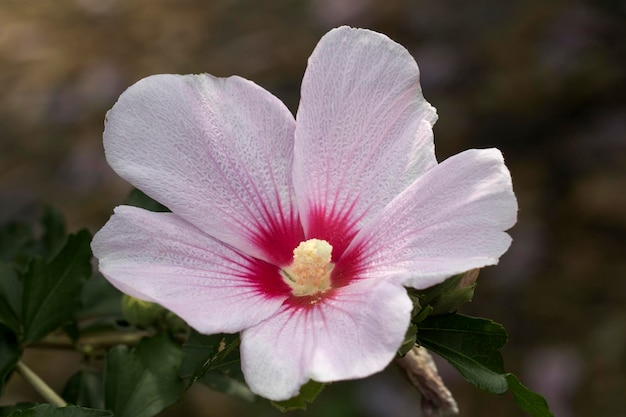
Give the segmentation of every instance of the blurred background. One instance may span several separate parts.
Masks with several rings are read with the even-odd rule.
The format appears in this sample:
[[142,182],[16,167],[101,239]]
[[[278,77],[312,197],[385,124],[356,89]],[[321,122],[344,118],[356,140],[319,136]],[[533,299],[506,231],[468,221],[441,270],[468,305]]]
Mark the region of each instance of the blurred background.
[[[320,37],[332,27],[347,24],[381,31],[408,48],[420,65],[424,94],[441,115],[434,131],[439,160],[469,148],[498,147],[504,152],[520,204],[519,223],[512,229],[513,245],[499,265],[481,272],[476,297],[462,312],[488,317],[504,324],[511,338],[504,352],[507,368],[548,399],[556,417],[626,416],[626,45],[626,2],[617,0],[578,1],[500,0],[455,1],[367,0],[0,0],[0,223],[10,218],[36,216],[43,203],[55,206],[65,214],[72,230],[86,226],[95,232],[131,190],[105,163],[101,141],[104,115],[124,89],[141,78],[154,73],[209,73],[219,76],[237,74],[255,81],[282,99],[295,114],[306,60]],[[362,381],[332,384],[310,408],[307,415],[393,417],[419,416],[417,394],[397,371],[392,369]],[[279,415],[265,401],[247,404],[197,385],[167,416],[216,416]],[[443,363],[440,370],[461,407],[461,416],[521,416],[511,397],[487,395],[465,382]],[[59,390],[76,367],[77,357],[51,362],[45,353],[35,352],[33,366]],[[14,378],[0,404],[38,398]]]

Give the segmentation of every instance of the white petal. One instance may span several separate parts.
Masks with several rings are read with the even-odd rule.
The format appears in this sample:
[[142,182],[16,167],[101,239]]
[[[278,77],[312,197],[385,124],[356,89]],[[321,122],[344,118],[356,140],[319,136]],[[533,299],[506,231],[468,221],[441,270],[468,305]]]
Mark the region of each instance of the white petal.
[[435,165],[432,125],[437,117],[435,110],[422,96],[417,65],[407,50],[384,35],[367,30],[343,27],[331,31],[322,38],[309,60],[302,86],[302,96],[297,115],[294,174],[294,179],[300,212],[307,235],[324,238],[333,231],[319,231],[318,224],[328,224],[311,217],[340,218],[346,213],[357,222],[353,230],[365,223],[419,175]]
[[425,288],[435,284],[452,275],[475,268],[496,264],[500,256],[508,249],[511,239],[505,231],[515,224],[517,213],[517,202],[512,190],[510,174],[504,163],[501,153],[496,149],[469,150],[448,159],[422,176],[387,206],[384,210],[359,232],[346,253],[356,251],[363,261],[363,270],[354,272],[360,276],[381,279],[390,277],[405,285],[417,288]]
[[198,331],[209,334],[223,332],[234,333],[258,323],[277,311],[290,292],[282,282],[276,267],[243,255],[208,236],[172,213],[155,213],[129,206],[119,206],[110,220],[94,237],[92,244],[94,255],[98,258],[100,270],[107,279],[120,290],[140,299],[156,302],[176,313]]
[[256,393],[273,400],[283,400],[297,395],[301,386],[310,379],[325,382],[365,377],[380,371],[390,363],[402,342],[410,320],[412,305],[405,291],[401,286],[384,282],[363,281],[336,290],[332,296],[316,304],[303,306],[285,305],[279,313],[256,326],[242,332],[241,358],[243,371],[248,385]]
[[[256,84],[238,77],[216,78],[209,75],[157,75],[143,79],[125,91],[107,115],[104,139],[107,160],[118,174],[184,219],[210,235],[248,254],[280,264],[286,261],[275,256],[291,258],[291,251],[302,238],[293,198],[293,187],[291,183],[294,122],[293,117],[281,102]],[[284,236],[271,249],[268,241],[281,232]],[[282,241],[288,249],[281,249]]]

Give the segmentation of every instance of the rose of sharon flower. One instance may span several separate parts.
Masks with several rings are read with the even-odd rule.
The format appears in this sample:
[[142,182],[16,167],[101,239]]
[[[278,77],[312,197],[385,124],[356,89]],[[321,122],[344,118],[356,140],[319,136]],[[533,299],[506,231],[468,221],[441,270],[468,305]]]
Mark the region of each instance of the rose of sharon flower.
[[412,305],[404,286],[422,289],[438,283],[455,274],[496,263],[511,243],[505,231],[515,223],[517,207],[508,170],[498,149],[469,150],[439,163],[435,160],[432,127],[438,115],[421,94],[418,68],[408,51],[379,32],[341,27],[323,36],[310,58],[302,84],[301,101],[295,119],[282,102],[254,83],[238,77],[218,78],[208,75],[156,75],[141,80],[124,92],[107,115],[104,142],[108,162],[119,175],[170,209],[172,213],[157,213],[122,205],[93,239],[92,247],[102,273],[118,289],[137,298],[158,303],[178,314],[198,331],[206,334],[241,332],[241,363],[246,382],[254,393],[276,401],[294,397],[309,379],[324,382],[366,377],[387,367],[401,344],[410,321]]

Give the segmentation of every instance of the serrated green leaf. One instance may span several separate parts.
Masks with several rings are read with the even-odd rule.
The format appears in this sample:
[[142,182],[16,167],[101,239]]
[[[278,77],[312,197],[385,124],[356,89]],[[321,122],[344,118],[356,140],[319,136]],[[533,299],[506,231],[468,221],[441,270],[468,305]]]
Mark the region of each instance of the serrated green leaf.
[[12,331],[4,326],[0,325],[0,395],[2,394],[6,380],[8,376],[14,368],[18,361],[20,356],[20,353],[17,338]]
[[154,200],[141,191],[137,189],[133,189],[127,198],[124,204],[146,209],[151,211],[158,212],[166,212],[170,211],[169,209],[160,203]]
[[79,305],[79,295],[82,284],[91,275],[91,250],[89,245],[91,237],[88,231],[84,230],[68,238],[67,242],[59,253],[49,263],[39,259],[33,259],[27,271],[24,275],[24,286],[22,298],[22,316],[24,328],[24,344],[28,344],[40,339],[53,330],[72,318]]
[[554,417],[550,410],[546,400],[540,395],[530,390],[522,384],[514,374],[508,373],[506,376],[509,391],[511,392],[517,404],[526,412],[533,417]]
[[506,392],[507,386],[502,357],[499,351],[507,341],[507,334],[502,326],[490,320],[455,314],[449,314],[440,316],[430,316],[418,325],[418,332],[417,337],[418,343],[441,356],[457,369],[466,380],[486,391],[499,394]]
[[457,314],[449,314],[441,316],[431,316],[419,324],[417,339],[420,344],[441,356],[456,368],[466,380],[489,392],[499,394],[510,390],[517,404],[525,411],[534,417],[553,417],[547,403],[543,397],[522,385],[516,376],[509,373],[505,373],[501,355],[499,351],[507,341],[507,333],[502,326],[490,320],[465,316]]
[[282,401],[271,401],[272,405],[281,411],[284,412],[296,410],[306,410],[308,404],[313,402],[316,398],[323,390],[325,388],[326,384],[311,380],[301,387],[299,395],[288,400]]
[[77,372],[69,379],[62,393],[62,397],[69,403],[85,407],[100,409],[104,409],[103,386],[103,380],[102,373],[94,370],[88,370],[84,369]]
[[31,408],[37,405],[36,403],[25,402],[21,402],[13,405],[0,407],[0,417],[7,417],[9,416],[16,411],[24,409]]
[[174,343],[165,333],[151,338],[143,338],[134,350],[124,346],[118,346],[111,349],[106,356],[104,379],[106,409],[112,409],[116,417],[152,417],[177,401],[182,391],[182,381],[179,377],[178,372],[182,358],[182,352],[180,346]]
[[113,417],[113,413],[106,410],[99,410],[74,406],[70,406],[58,408],[50,404],[40,404],[30,408],[15,411],[8,416],[11,417]]

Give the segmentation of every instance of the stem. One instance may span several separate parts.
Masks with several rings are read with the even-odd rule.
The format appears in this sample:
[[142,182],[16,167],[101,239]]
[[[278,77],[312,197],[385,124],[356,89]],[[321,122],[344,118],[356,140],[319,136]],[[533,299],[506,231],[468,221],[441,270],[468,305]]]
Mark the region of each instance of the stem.
[[[152,336],[155,332],[146,331],[142,331],[119,333],[109,331],[104,333],[84,336],[75,341],[66,335],[57,333],[48,335],[41,340],[30,345],[29,348],[44,349],[51,349],[72,350],[77,351],[83,355],[91,358],[104,356],[107,350],[117,345],[137,346],[143,338]],[[183,333],[170,336],[181,345],[186,342],[187,336]]]
[[50,334],[40,341],[29,347],[36,348],[76,349],[77,344],[79,347],[90,346],[96,348],[108,348],[120,344],[135,346],[144,336],[149,336],[149,332],[117,333],[110,332],[97,335],[80,337],[75,343],[69,336],[58,334]]
[[445,385],[438,372],[436,365],[428,351],[425,348],[415,345],[404,357],[396,358],[395,362],[402,368],[409,380],[421,394],[421,411],[423,416],[428,417],[458,415],[459,411],[457,404],[450,391]]
[[18,361],[16,365],[17,372],[48,402],[57,407],[64,407],[68,405],[52,388],[27,366],[22,361]]

